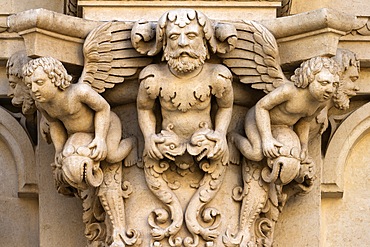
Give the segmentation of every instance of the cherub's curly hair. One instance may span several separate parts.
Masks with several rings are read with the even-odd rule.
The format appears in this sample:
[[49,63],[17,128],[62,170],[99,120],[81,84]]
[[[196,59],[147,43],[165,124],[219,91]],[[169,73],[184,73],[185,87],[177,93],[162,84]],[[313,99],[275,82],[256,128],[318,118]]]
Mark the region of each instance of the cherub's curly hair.
[[296,87],[302,88],[306,88],[312,81],[314,81],[316,74],[317,74],[322,71],[323,67],[329,70],[333,75],[338,74],[338,66],[334,60],[330,58],[326,57],[315,57],[303,62],[300,66],[300,67],[295,70],[294,74],[291,78],[291,79],[294,83]]
[[57,87],[62,90],[64,90],[70,86],[72,78],[67,72],[65,68],[61,62],[54,58],[50,57],[42,57],[40,58],[34,59],[28,62],[23,68],[23,73],[25,77],[30,77],[38,67],[42,67],[44,71],[48,76],[51,80],[53,84]]

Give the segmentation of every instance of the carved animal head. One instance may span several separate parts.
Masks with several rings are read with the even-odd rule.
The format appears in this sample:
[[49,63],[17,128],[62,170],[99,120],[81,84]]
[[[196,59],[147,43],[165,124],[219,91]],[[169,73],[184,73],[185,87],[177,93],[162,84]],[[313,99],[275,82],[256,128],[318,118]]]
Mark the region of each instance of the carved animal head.
[[78,189],[86,189],[88,186],[99,187],[103,180],[103,172],[99,166],[99,162],[93,161],[89,156],[91,150],[86,146],[91,142],[93,138],[93,134],[87,133],[76,133],[70,136],[65,145],[62,154],[62,170],[65,180],[72,186]]
[[[300,142],[295,132],[290,128],[286,126],[274,126],[272,129],[272,133],[275,139],[282,143],[284,146],[280,148],[279,153],[281,154],[276,158],[267,160],[269,167],[265,167],[262,171],[262,177],[266,182],[271,183],[282,184],[284,185],[289,183],[299,175],[301,165],[300,152],[301,151]],[[269,171],[271,167],[272,171]]]
[[214,148],[216,144],[216,143],[208,138],[207,139],[207,135],[213,132],[213,130],[209,129],[207,124],[201,123],[200,126],[201,128],[193,134],[190,141],[187,145],[187,149],[189,153],[190,154],[197,157],[198,162],[199,161],[208,155]]
[[172,131],[172,126],[168,126],[166,130],[162,130],[158,135],[159,137],[163,137],[164,138],[164,142],[162,143],[158,143],[157,146],[160,152],[167,158],[173,161],[175,161],[176,156],[180,156],[184,154],[186,150],[186,146],[183,141],[177,134]]

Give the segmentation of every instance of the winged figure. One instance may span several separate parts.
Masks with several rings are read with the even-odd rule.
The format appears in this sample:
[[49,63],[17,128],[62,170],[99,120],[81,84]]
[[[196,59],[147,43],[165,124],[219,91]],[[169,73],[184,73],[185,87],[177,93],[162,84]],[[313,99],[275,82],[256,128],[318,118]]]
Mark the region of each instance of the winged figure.
[[[133,48],[130,40],[132,23],[116,22],[108,22],[91,31],[86,39],[83,47],[84,57],[84,68],[78,83],[71,83],[72,78],[67,72],[62,63],[51,57],[43,57],[32,60],[26,64],[23,71],[25,80],[38,109],[48,121],[50,128],[50,135],[55,148],[55,159],[54,164],[57,181],[59,187],[71,186],[81,193],[88,194],[84,201],[98,201],[89,199],[98,195],[101,204],[105,211],[110,226],[106,226],[89,212],[94,205],[86,205],[85,220],[88,238],[92,245],[100,241],[111,246],[131,246],[140,243],[139,233],[133,230],[126,232],[121,175],[122,171],[121,162],[128,166],[137,163],[137,142],[135,137],[122,139],[121,123],[119,117],[111,110],[108,102],[100,93],[121,83],[127,78],[134,77],[138,70],[151,62],[151,58],[144,57]],[[107,229],[98,231],[96,226],[100,224]],[[91,191],[90,195],[85,191]]]
[[[338,68],[334,60],[326,57],[316,57],[302,63],[290,80],[286,78],[281,68],[277,43],[273,35],[264,26],[252,21],[247,21],[236,24],[238,31],[238,41],[235,50],[224,55],[223,63],[229,67],[240,79],[242,83],[251,84],[252,88],[260,89],[267,93],[256,105],[250,109],[245,119],[245,130],[246,138],[236,133],[231,133],[228,138],[241,152],[243,156],[255,161],[261,161],[264,157],[271,158],[279,157],[279,151],[284,145],[273,137],[271,129],[275,126],[286,126],[293,127],[300,141],[300,159],[307,160],[309,156],[307,152],[309,124],[327,104],[331,99],[335,90],[335,85],[339,82]],[[230,161],[238,163],[239,157],[234,155]]]
[[[224,245],[229,246],[271,246],[273,227],[279,211],[286,200],[282,190],[283,186],[293,181],[301,183],[307,179],[308,183],[312,182],[314,171],[312,161],[308,154],[308,147],[310,123],[331,101],[339,80],[337,63],[332,59],[327,57],[315,57],[303,62],[295,71],[290,81],[285,76],[280,65],[278,45],[273,35],[262,25],[252,20],[235,23],[238,34],[238,40],[233,51],[221,55],[223,62],[239,79],[241,83],[248,84],[253,88],[263,90],[266,94],[247,112],[244,122],[244,134],[233,132],[228,133],[228,141],[230,153],[230,161],[239,165],[241,153],[243,157],[243,175],[244,187],[240,189],[241,194],[238,200],[242,200],[242,206],[238,233],[234,235],[227,233],[224,237]],[[259,229],[258,225],[269,228],[270,230]],[[262,165],[256,166],[256,161]]]

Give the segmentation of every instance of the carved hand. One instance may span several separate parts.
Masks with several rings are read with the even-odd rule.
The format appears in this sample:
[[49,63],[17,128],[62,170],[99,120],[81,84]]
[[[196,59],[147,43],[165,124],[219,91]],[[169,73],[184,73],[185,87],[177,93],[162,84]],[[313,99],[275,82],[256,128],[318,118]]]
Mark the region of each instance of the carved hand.
[[62,165],[62,153],[60,152],[55,151],[57,152],[55,152],[54,163],[56,167],[61,167]]
[[155,134],[153,134],[151,135],[145,139],[145,147],[144,154],[146,154],[151,158],[156,160],[160,160],[163,159],[163,155],[159,150],[157,146],[157,144],[163,143],[165,142],[165,138],[163,137],[161,137]]
[[265,156],[269,158],[275,158],[279,156],[279,148],[283,146],[283,144],[279,142],[275,139],[271,137],[270,139],[263,140],[262,145],[264,157]]
[[105,159],[107,155],[107,147],[106,142],[103,138],[95,137],[92,142],[88,145],[88,148],[92,150],[91,155],[90,153],[90,158],[94,160],[95,161],[100,161]]
[[207,156],[207,158],[214,159],[216,160],[221,158],[222,157],[223,157],[226,152],[228,147],[227,144],[226,135],[221,133],[217,131],[213,131],[205,136],[210,140],[215,142],[216,143],[213,149],[214,150],[211,150]]

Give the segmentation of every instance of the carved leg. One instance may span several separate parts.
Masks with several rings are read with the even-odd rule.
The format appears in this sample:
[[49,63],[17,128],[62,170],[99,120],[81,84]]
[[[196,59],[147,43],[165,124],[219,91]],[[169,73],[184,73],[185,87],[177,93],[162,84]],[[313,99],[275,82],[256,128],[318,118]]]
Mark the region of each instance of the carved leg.
[[113,164],[102,162],[101,166],[103,170],[104,175],[104,179],[102,184],[99,188],[98,196],[99,196],[102,205],[106,213],[106,216],[108,220],[111,232],[108,236],[107,243],[108,241],[110,247],[115,247],[134,246],[141,243],[140,234],[133,229],[126,232],[125,212],[124,209],[123,193],[121,185],[122,183],[122,164],[121,162]]
[[[224,179],[226,167],[222,164],[221,160],[215,160],[211,161],[205,161],[201,162],[200,166],[203,171],[213,171],[205,174],[200,184],[200,186],[189,202],[185,215],[185,219],[188,230],[192,233],[193,239],[189,237],[184,240],[184,245],[188,247],[194,247],[199,245],[199,235],[210,244],[206,246],[211,246],[220,233],[217,229],[221,223],[220,214],[218,210],[214,208],[204,208],[215,196],[219,190]],[[198,218],[200,218],[206,223],[211,223],[210,227],[204,227],[198,222]],[[211,168],[215,165],[215,169]]]
[[[145,161],[144,171],[147,184],[149,188],[155,196],[167,206],[170,212],[170,216],[167,211],[163,209],[155,209],[149,217],[148,221],[152,228],[152,234],[154,241],[153,246],[159,245],[159,241],[165,238],[165,237],[169,237],[170,246],[177,246],[182,243],[180,238],[174,239],[176,234],[178,233],[182,226],[183,222],[183,213],[181,205],[179,200],[175,194],[168,185],[166,181],[163,179],[162,174],[164,172],[169,168],[169,164],[164,161],[158,161],[147,158]],[[158,224],[166,223],[169,219],[173,219],[170,225],[163,228]]]
[[[261,161],[264,157],[262,150],[261,138],[258,131],[255,120],[255,109],[251,108],[248,112],[245,119],[245,124],[244,128],[246,137],[234,132],[228,133],[229,146],[234,146],[240,151],[243,156],[250,160],[257,161]],[[234,154],[231,152],[231,156]],[[231,160],[233,163],[235,161]]]
[[131,166],[137,163],[138,158],[137,151],[137,139],[134,137],[130,137],[125,139],[121,139],[121,123],[119,117],[112,111],[110,115],[111,120],[110,122],[110,126],[107,137],[107,156],[105,160],[110,163],[115,163],[120,162],[124,159],[124,164],[127,168],[127,166]]

